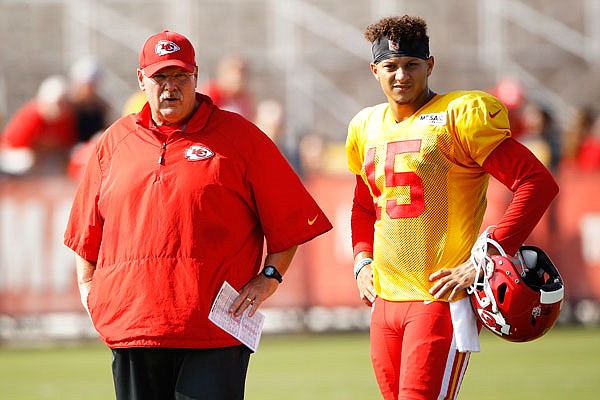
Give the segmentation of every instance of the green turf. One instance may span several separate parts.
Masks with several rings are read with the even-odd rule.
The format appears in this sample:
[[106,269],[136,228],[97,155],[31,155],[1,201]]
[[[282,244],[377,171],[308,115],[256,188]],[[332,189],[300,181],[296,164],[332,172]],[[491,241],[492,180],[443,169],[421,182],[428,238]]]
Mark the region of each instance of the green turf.
[[[468,372],[461,391],[460,400],[526,399],[531,400],[595,399],[600,391],[600,330],[558,327],[540,340],[523,344],[505,342],[485,332],[481,335],[483,352],[472,356]],[[361,334],[326,334],[303,336],[264,336],[257,353],[252,356],[247,384],[246,400],[292,400],[296,399],[327,400],[380,399],[368,359],[368,335]],[[37,349],[0,348],[0,398],[15,400],[45,399],[68,400],[114,399],[110,369],[110,352],[99,343],[78,346]]]
[[323,334],[307,336],[265,338],[256,354],[252,357],[246,386],[247,400],[283,399],[287,400],[306,399],[325,399],[330,400],[369,399],[378,398],[377,386],[370,366],[368,336],[364,334],[333,335]]
[[0,349],[0,398],[15,400],[69,400],[82,399],[89,400],[110,399],[114,398],[111,373],[110,369],[111,353],[104,347],[96,345],[85,346],[33,349]]
[[493,400],[500,399],[557,400],[561,399],[584,400],[600,398],[600,330],[594,329],[556,327],[545,336],[535,341],[526,343],[512,343],[501,340],[486,331],[482,338],[482,353],[472,355],[469,369],[461,390],[461,399],[478,399]]

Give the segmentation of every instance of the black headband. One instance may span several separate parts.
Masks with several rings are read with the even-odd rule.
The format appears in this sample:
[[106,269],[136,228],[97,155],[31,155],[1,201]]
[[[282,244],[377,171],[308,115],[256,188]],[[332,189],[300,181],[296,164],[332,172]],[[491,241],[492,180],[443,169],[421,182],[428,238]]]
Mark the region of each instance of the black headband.
[[428,38],[421,39],[414,41],[411,43],[407,42],[393,41],[385,37],[376,40],[372,43],[373,63],[376,64],[386,59],[394,57],[413,57],[427,60],[429,57],[429,42]]

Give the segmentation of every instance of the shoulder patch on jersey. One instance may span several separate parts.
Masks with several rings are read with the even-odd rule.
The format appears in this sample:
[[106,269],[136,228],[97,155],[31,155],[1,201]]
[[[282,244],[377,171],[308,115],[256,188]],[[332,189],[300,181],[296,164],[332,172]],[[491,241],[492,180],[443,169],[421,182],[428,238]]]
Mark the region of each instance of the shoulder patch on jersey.
[[431,125],[441,126],[446,124],[447,118],[447,116],[445,112],[440,112],[442,113],[436,113],[422,114],[418,116],[418,118],[419,122],[424,124]]
[[185,153],[185,157],[190,161],[198,161],[207,159],[214,156],[214,152],[208,148],[204,146],[198,145],[192,145],[186,149]]

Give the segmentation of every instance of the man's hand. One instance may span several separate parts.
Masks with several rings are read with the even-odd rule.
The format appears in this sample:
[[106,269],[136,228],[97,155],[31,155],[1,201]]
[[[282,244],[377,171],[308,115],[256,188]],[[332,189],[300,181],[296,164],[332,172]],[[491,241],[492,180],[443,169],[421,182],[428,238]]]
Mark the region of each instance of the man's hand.
[[89,316],[89,311],[87,301],[88,296],[91,288],[93,277],[96,267],[96,263],[86,260],[80,256],[76,254],[76,263],[77,281],[80,294],[80,298],[82,303]]
[[359,273],[356,280],[360,295],[361,299],[367,306],[371,306],[375,300],[377,296],[373,285],[373,269],[371,264],[366,264]]
[[89,315],[89,311],[87,303],[87,299],[90,291],[91,285],[91,280],[87,282],[82,282],[78,284],[81,302],[85,309],[88,313]]
[[[248,315],[252,317],[261,304],[275,292],[280,284],[277,280],[267,277],[261,272],[250,280],[240,291],[240,295],[233,303],[229,310],[235,317],[241,316],[245,310],[252,307]],[[294,246],[279,252],[266,254],[264,265],[270,265],[275,266],[282,276],[284,275],[290,265],[298,246]]]
[[437,299],[441,299],[449,292],[448,301],[453,301],[457,299],[462,292],[474,283],[476,272],[475,268],[471,261],[467,259],[467,261],[454,268],[446,268],[438,271],[430,275],[429,282],[436,282],[428,292]]
[[262,303],[272,295],[277,289],[279,285],[279,281],[269,278],[260,273],[247,283],[241,290],[239,295],[228,311],[238,317],[242,315],[246,309],[251,308],[248,315],[252,317]]

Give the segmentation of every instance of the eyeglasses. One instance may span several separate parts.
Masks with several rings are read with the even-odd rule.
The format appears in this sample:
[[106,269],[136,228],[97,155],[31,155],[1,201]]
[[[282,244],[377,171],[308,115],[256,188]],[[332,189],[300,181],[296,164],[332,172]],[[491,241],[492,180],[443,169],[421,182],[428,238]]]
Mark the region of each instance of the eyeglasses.
[[180,84],[184,84],[195,74],[191,73],[184,73],[166,74],[162,74],[158,73],[153,75],[149,77],[142,72],[144,76],[148,78],[158,85],[164,85],[169,79],[173,79],[176,83]]

